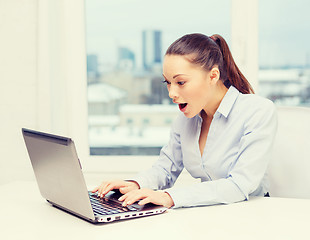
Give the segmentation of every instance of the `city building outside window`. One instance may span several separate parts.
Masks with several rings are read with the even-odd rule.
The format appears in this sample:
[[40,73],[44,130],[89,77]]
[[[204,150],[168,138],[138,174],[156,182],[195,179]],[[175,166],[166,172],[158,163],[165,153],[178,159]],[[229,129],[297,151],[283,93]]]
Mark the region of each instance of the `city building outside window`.
[[259,84],[258,92],[259,94],[272,100],[277,106],[293,106],[310,107],[310,48],[309,44],[310,38],[310,17],[308,10],[310,6],[310,2],[306,0],[286,1],[274,0],[276,1],[259,0],[259,74],[258,78]]

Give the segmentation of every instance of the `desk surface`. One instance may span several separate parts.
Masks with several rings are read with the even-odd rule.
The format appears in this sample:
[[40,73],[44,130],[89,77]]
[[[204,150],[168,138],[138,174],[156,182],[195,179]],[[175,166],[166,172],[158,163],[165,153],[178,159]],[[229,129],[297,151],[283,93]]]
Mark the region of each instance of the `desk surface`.
[[0,239],[85,239],[115,239],[122,239],[126,240],[139,239],[231,239],[310,239],[310,199],[260,198],[253,198],[248,201],[233,204],[170,210],[163,214],[105,224],[94,225],[53,207],[42,198],[35,182],[17,182],[0,186]]

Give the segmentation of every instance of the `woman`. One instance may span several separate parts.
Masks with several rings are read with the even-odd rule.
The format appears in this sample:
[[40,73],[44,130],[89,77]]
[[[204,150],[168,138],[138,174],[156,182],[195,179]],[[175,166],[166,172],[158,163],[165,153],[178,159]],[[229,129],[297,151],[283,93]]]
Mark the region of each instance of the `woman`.
[[[112,189],[118,189],[124,194],[120,199],[125,207],[139,200],[141,205],[151,202],[168,207],[183,207],[231,203],[246,200],[251,196],[263,196],[268,193],[268,181],[266,171],[271,155],[272,145],[276,131],[277,122],[275,106],[272,102],[256,95],[249,83],[237,67],[232,57],[226,41],[219,35],[214,35],[210,37],[200,34],[190,34],[182,37],[174,42],[168,49],[165,55],[163,66],[163,75],[169,92],[169,96],[182,112],[173,124],[169,143],[162,149],[158,160],[151,169],[141,173],[131,181],[116,181],[104,182],[92,191],[102,197]],[[194,178],[200,178],[202,182],[185,187],[173,188],[174,184],[184,167]]]

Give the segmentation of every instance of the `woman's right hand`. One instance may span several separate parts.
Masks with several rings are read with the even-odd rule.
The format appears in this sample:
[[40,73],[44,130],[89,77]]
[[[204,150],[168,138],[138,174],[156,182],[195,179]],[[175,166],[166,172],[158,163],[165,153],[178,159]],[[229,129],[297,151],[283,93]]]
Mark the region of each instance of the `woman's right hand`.
[[97,187],[92,190],[93,193],[97,192],[98,196],[103,197],[110,191],[114,189],[119,189],[119,191],[123,194],[125,194],[133,190],[139,189],[140,187],[138,183],[134,181],[127,181],[119,180],[115,180],[113,181],[106,181],[102,182],[100,186]]

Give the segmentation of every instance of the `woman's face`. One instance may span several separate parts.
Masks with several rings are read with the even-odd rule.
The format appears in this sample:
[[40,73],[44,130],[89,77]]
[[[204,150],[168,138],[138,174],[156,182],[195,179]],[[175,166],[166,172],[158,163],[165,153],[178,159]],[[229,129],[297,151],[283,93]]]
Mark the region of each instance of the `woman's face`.
[[164,59],[163,68],[163,75],[167,84],[169,95],[173,102],[179,104],[179,109],[183,112],[186,117],[191,118],[200,113],[202,109],[207,108],[210,101],[212,101],[212,91],[213,84],[210,77],[210,72],[205,71],[202,67],[192,63],[184,56],[178,55],[166,55]]

